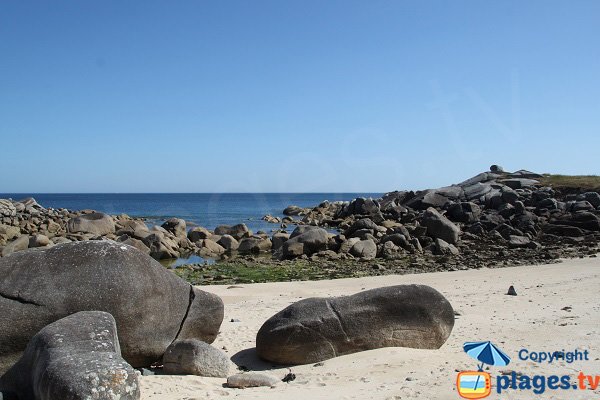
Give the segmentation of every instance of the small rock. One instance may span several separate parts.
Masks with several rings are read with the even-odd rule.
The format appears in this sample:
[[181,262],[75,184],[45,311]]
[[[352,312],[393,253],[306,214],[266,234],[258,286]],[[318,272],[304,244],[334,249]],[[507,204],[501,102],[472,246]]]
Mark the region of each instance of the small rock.
[[449,243],[448,243],[442,239],[437,238],[435,241],[434,254],[439,255],[457,255],[460,253],[457,247]]
[[531,241],[528,237],[515,235],[510,235],[509,238],[509,247],[512,248],[516,248],[529,247],[531,242]]
[[185,238],[187,234],[187,229],[185,220],[177,218],[169,218],[161,227],[170,232],[177,237]]
[[271,240],[268,238],[265,239],[257,236],[242,238],[237,249],[241,254],[258,254],[262,252],[269,251],[272,245]]
[[268,214],[260,218],[264,221],[270,223],[281,223],[281,218],[273,216],[269,214]]
[[197,339],[187,339],[183,340],[177,340],[168,347],[163,357],[163,369],[165,373],[172,374],[187,374],[208,377],[227,377],[230,369],[230,361],[226,354],[222,351],[208,344]]
[[21,235],[16,239],[5,246],[2,251],[2,256],[5,257],[13,253],[27,249],[29,246],[29,235]]
[[118,238],[118,242],[131,246],[137,249],[146,254],[150,254],[150,248],[147,246],[140,240],[123,235],[122,237]]
[[49,245],[52,243],[48,237],[42,234],[35,234],[29,238],[29,247],[31,248],[40,247],[44,247]]
[[290,372],[283,377],[282,382],[288,383],[295,380],[296,379],[296,375],[289,370]]
[[243,373],[232,375],[227,378],[227,386],[233,388],[237,388],[258,387],[263,386],[272,387],[281,381],[278,378],[271,375],[260,373],[256,373],[252,372],[250,373]]
[[0,245],[4,244],[8,241],[10,241],[20,236],[20,229],[17,227],[10,226],[8,225],[0,224]]
[[283,210],[283,214],[287,216],[297,216],[302,215],[306,212],[303,208],[293,205],[287,207]]
[[274,251],[282,247],[284,243],[288,240],[290,235],[288,233],[282,232],[278,232],[273,235],[271,239],[272,243],[272,247]]
[[443,240],[450,244],[457,244],[459,240],[460,229],[453,223],[435,209],[430,207],[424,212],[422,220],[422,225],[427,227],[427,234],[435,239],[438,238]]
[[232,236],[227,234],[222,236],[221,237],[217,242],[218,244],[228,251],[234,251],[238,249],[239,247],[239,242]]
[[516,290],[515,290],[514,286],[511,285],[508,290],[507,295],[513,296],[517,296]]
[[209,239],[212,235],[209,230],[203,227],[194,227],[196,228],[192,228],[188,233],[187,236],[190,241],[195,242],[206,239]]
[[375,243],[372,239],[368,239],[364,240],[359,240],[350,250],[351,254],[357,257],[362,258],[366,260],[370,260],[375,258],[377,253],[377,247]]

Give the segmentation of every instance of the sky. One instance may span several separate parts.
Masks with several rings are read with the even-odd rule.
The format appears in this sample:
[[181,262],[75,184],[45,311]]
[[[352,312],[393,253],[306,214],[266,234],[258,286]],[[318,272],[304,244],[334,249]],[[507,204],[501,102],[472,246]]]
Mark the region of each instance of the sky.
[[0,193],[125,192],[377,192],[435,187],[456,183],[498,164],[508,170],[527,169],[542,173],[600,174],[600,1],[337,1],[333,0],[215,1],[37,1],[3,0],[0,7]]

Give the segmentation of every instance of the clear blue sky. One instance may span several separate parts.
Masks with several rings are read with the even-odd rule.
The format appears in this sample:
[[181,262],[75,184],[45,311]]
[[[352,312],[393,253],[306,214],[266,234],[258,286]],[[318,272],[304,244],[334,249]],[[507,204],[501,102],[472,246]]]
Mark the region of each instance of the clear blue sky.
[[506,168],[574,174],[600,174],[600,1],[107,1],[37,1],[3,0],[0,7],[0,192],[277,192],[388,191],[396,189],[434,187],[457,182],[499,163]]

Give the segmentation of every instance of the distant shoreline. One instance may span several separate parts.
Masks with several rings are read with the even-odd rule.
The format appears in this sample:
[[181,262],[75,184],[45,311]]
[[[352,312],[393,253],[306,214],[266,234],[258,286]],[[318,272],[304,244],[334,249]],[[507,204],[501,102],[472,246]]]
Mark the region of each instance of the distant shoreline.
[[107,239],[133,246],[168,266],[176,265],[178,274],[193,283],[239,283],[333,278],[449,270],[479,269],[484,267],[547,263],[562,258],[594,257],[599,250],[600,236],[600,193],[588,189],[600,182],[600,178],[542,175],[526,170],[507,172],[494,164],[490,169],[460,183],[444,187],[419,191],[397,191],[386,193],[313,193],[107,194],[49,194],[18,201],[4,200],[3,222],[7,227],[0,234],[0,246],[4,255],[31,247],[45,247],[72,241]]

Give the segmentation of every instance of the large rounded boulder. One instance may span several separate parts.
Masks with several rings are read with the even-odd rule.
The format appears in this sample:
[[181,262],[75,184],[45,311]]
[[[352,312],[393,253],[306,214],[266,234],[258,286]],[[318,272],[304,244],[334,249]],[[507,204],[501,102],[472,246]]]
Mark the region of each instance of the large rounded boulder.
[[303,254],[312,254],[322,250],[326,250],[329,238],[328,232],[323,228],[312,226],[298,226],[292,233],[289,240],[286,241],[283,245],[283,255],[287,258],[291,258]]
[[166,269],[149,256],[130,246],[110,241],[88,241],[83,242],[60,244],[48,249],[29,249],[0,259],[0,334],[0,375],[16,361],[33,335],[45,326],[61,318],[79,311],[105,311],[114,316],[118,329],[123,358],[135,367],[146,366],[160,359],[168,346],[176,339],[196,338],[210,343],[215,339],[223,318],[223,302],[218,296],[196,289]]
[[313,363],[346,354],[385,347],[405,347],[425,349],[436,349],[442,346],[449,336],[454,324],[454,312],[450,304],[443,295],[431,287],[423,285],[399,285],[370,290],[349,296],[330,298],[310,298],[294,303],[267,320],[260,329],[256,338],[256,347],[258,355],[266,361],[281,364],[300,364]]
[[115,233],[115,223],[111,216],[100,212],[94,212],[89,214],[84,214],[70,219],[67,223],[67,230],[71,233],[88,233],[101,236],[106,234]]

